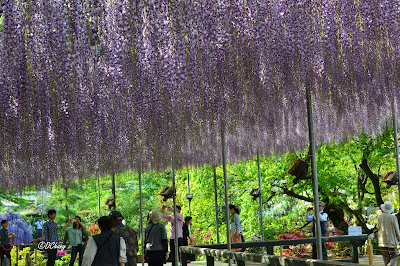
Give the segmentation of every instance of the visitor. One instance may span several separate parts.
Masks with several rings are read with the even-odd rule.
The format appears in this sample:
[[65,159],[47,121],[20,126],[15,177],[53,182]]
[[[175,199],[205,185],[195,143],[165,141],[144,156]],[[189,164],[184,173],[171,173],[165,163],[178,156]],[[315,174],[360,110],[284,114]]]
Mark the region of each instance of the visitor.
[[[84,249],[84,245],[85,241],[84,239],[86,227],[81,221],[81,219],[79,216],[75,216],[75,218],[73,219],[68,220],[68,221],[63,228],[64,231],[66,231],[66,236],[68,237],[70,244],[72,248],[71,253],[71,257],[70,261],[69,266],[73,266],[75,262],[77,254],[79,253],[79,266],[83,265],[82,264]],[[68,227],[72,222],[73,226],[72,227]]]
[[[189,245],[190,231],[189,229],[191,224],[192,224],[192,217],[190,216],[186,216],[185,218],[185,222],[183,225],[183,241],[182,246],[187,246]],[[190,263],[190,262],[195,260],[195,254],[187,254],[187,262]]]
[[[170,223],[170,254],[172,265],[173,266],[175,266],[175,228],[178,228],[177,229],[178,245],[178,250],[181,245],[182,247],[183,238],[183,234],[182,230],[183,226],[183,216],[181,213],[181,207],[177,205],[176,207],[177,215],[177,226],[175,227],[174,224],[174,215],[167,215],[165,212],[166,206],[162,205],[163,218],[169,221]],[[168,210],[173,213],[174,211],[172,207],[168,206]]]
[[[44,240],[48,245],[50,244],[54,245],[54,244],[58,245],[59,240],[58,238],[58,234],[57,225],[54,221],[56,217],[56,210],[52,209],[48,211],[48,215],[49,221],[45,222],[43,225],[43,232]],[[55,264],[56,257],[57,253],[57,248],[51,248],[47,250],[47,252],[48,257],[47,266],[54,266]]]
[[385,203],[380,205],[382,212],[378,217],[377,230],[378,244],[380,248],[383,258],[385,265],[396,266],[399,258],[399,252],[396,245],[400,242],[400,234],[398,221],[396,216],[392,215],[393,209],[391,201],[386,201]]
[[[239,216],[240,212],[240,208],[239,207],[232,204],[230,205],[229,206],[229,211],[232,215],[233,213],[233,221],[231,224],[231,232],[230,236],[231,240],[231,243],[239,243],[243,242],[242,240],[242,236],[243,230],[241,222]],[[238,248],[236,249],[232,249],[232,251],[239,251],[242,249]]]
[[145,240],[144,244],[145,250],[145,258],[149,266],[162,266],[169,256],[168,253],[168,242],[166,230],[164,225],[159,222],[163,216],[160,212],[156,210],[152,210],[148,215],[147,221],[147,225],[145,229]]
[[103,216],[98,219],[98,225],[100,229],[101,233],[90,238],[89,239],[85,251],[83,258],[82,266],[90,266],[94,265],[99,266],[124,266],[127,261],[126,252],[126,247],[125,242],[123,238],[118,236],[111,232],[112,224],[112,220],[107,216]]
[[6,257],[8,261],[6,265],[11,265],[11,251],[12,247],[10,243],[10,238],[12,238],[16,237],[16,235],[8,232],[8,222],[7,220],[3,220],[1,221],[0,238],[0,253],[1,263],[0,265],[3,265],[4,257]]
[[126,265],[129,266],[136,266],[137,264],[137,258],[138,246],[137,233],[133,229],[128,226],[127,226],[122,223],[124,219],[119,211],[112,211],[109,215],[112,221],[112,232],[121,237],[125,240],[126,248],[126,252],[127,260]]
[[43,236],[42,232],[43,224],[42,218],[39,217],[37,222],[34,223],[34,224],[36,227],[36,234],[37,232],[36,237],[38,238],[42,238]]
[[32,226],[30,221],[28,219],[26,222],[26,227],[28,232],[33,236],[34,231],[34,227]]
[[[323,201],[319,201],[319,217],[320,221],[321,235],[322,237],[327,236],[326,227],[328,219],[328,214],[324,212],[325,204]],[[315,229],[314,214],[310,215],[309,212],[314,210],[313,209],[312,207],[308,207],[306,213],[306,220],[310,222],[311,221],[313,222],[312,229],[313,235],[315,238]],[[325,243],[322,243],[322,254],[323,260],[328,260],[328,259],[327,251]],[[317,259],[317,254],[316,245],[315,242],[312,246],[312,257],[313,259]]]

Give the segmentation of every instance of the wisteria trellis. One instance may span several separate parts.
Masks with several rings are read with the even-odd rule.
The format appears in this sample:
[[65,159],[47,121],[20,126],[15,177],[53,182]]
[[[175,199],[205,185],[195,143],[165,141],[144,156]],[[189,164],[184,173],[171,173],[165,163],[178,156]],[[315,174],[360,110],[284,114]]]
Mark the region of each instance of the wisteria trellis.
[[254,154],[258,146],[267,153],[306,147],[308,139],[306,117],[305,86],[310,86],[313,96],[315,127],[318,142],[338,139],[361,131],[374,132],[383,126],[391,115],[390,100],[400,98],[398,79],[400,56],[400,0],[394,0],[195,0],[2,0],[3,29],[0,33],[0,183],[2,188],[49,184],[54,180],[81,177],[94,173],[101,174],[130,168],[140,154],[146,167],[161,168],[169,165],[172,146],[178,165],[209,163],[220,157],[220,127],[223,123],[227,129],[227,152],[230,159],[244,158]]

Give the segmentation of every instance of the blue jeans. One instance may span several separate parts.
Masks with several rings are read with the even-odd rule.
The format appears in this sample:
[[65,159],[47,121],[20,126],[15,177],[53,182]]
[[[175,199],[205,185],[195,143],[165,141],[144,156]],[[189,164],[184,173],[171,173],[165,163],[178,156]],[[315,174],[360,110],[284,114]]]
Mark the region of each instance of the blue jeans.
[[69,266],[73,266],[75,262],[78,251],[79,253],[79,266],[83,265],[82,264],[84,249],[83,245],[81,244],[76,245],[78,246],[73,246],[71,252],[71,258]]

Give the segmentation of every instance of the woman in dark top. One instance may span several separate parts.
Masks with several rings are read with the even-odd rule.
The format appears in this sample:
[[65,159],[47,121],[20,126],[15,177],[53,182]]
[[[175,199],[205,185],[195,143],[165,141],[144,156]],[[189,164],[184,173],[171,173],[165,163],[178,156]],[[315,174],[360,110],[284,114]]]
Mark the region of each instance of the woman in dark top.
[[166,230],[164,225],[158,222],[163,218],[163,214],[156,210],[152,210],[148,215],[147,226],[145,230],[145,240],[144,244],[145,250],[145,257],[147,261],[149,266],[162,266],[168,258],[168,242]]

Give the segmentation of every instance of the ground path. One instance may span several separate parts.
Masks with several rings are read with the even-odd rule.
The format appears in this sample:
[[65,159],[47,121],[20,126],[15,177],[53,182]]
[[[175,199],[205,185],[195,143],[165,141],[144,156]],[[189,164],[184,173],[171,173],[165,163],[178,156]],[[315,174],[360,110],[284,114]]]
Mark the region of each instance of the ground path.
[[[374,255],[373,258],[373,265],[376,266],[384,266],[383,260],[381,255]],[[190,266],[204,266],[206,265],[206,261],[194,261],[187,265]],[[368,265],[368,256],[360,256],[359,259],[360,264]],[[218,260],[216,261],[215,262],[215,266],[228,266],[228,263],[224,263],[223,261]],[[246,265],[252,266],[261,265],[260,263],[256,263],[248,262],[250,263],[246,263]],[[165,264],[165,266],[169,266],[173,265],[169,262]],[[138,266],[142,265],[140,264],[142,263],[138,263]],[[147,263],[144,264],[147,265]],[[232,264],[235,265],[237,264]]]

